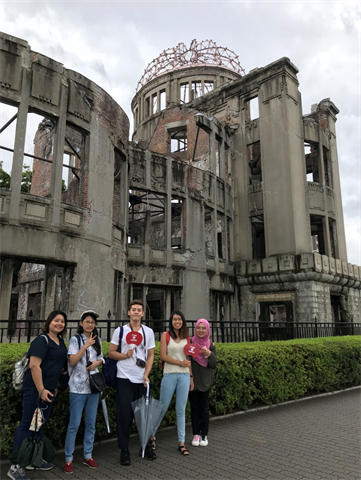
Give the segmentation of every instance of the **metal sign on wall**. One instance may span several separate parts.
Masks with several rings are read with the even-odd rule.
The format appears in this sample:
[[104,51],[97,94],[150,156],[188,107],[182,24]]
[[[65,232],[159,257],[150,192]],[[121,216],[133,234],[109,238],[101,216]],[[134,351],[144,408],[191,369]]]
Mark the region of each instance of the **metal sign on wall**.
[[292,293],[271,293],[269,294],[263,294],[255,295],[255,301],[260,302],[271,302],[288,301],[292,301]]

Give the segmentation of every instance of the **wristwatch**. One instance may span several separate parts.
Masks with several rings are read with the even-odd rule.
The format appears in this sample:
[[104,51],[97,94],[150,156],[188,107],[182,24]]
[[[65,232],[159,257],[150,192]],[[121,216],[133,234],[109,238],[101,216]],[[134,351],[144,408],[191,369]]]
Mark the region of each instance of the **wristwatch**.
[[190,378],[193,378],[195,376],[191,375],[190,374]]

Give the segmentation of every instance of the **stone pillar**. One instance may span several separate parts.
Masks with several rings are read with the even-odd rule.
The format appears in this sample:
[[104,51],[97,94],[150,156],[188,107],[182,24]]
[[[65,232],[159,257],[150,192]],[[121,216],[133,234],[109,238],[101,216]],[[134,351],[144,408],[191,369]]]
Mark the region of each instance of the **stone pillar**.
[[216,175],[216,163],[215,144],[215,134],[213,130],[209,133],[209,158],[210,168],[210,172]]
[[172,196],[172,157],[167,157],[166,183],[166,193],[167,191],[166,200],[165,220],[166,236],[166,240],[167,262],[167,266],[169,269],[172,265],[172,247],[171,243],[172,215],[172,202],[171,204]]
[[219,154],[219,177],[224,180],[225,180],[225,166],[226,160],[225,145],[223,139],[218,141],[220,142]]
[[9,224],[17,224],[19,219],[20,213],[21,186],[24,155],[25,140],[27,123],[27,117],[29,105],[29,99],[31,83],[31,72],[29,68],[23,68],[22,77],[21,101],[18,110],[15,135],[14,152],[11,173],[11,193],[9,209]]
[[[61,193],[62,195],[62,180],[63,158],[65,137],[67,109],[68,88],[61,83],[60,106],[60,112],[56,127],[56,131],[54,139],[54,144],[51,183],[51,193],[53,200],[53,207],[51,225],[54,227],[59,227],[60,223]],[[84,159],[82,159],[83,163]]]
[[9,258],[5,258],[2,262],[1,267],[1,272],[0,295],[0,320],[8,320],[9,318],[10,307],[13,275],[14,260]]
[[330,239],[329,224],[327,204],[326,179],[325,181],[325,170],[323,150],[323,144],[322,140],[324,133],[321,126],[319,126],[319,150],[318,154],[319,162],[319,182],[322,186],[323,190],[323,201],[325,206],[324,215],[322,222],[323,237],[324,241],[325,255],[331,257],[331,244]]
[[165,310],[165,317],[167,320],[170,316],[171,312],[171,292],[172,291],[168,290],[166,292],[166,297],[165,301],[166,305]]
[[234,157],[231,159],[234,197],[234,223],[233,227],[234,231],[234,261],[246,260],[248,261],[252,260],[252,237],[251,222],[249,216],[249,198],[248,194],[249,176],[249,170],[247,152],[247,142],[245,125],[246,115],[246,110],[243,108],[240,113],[238,120],[244,128],[238,128],[233,138],[233,153]]
[[42,319],[46,320],[46,319],[53,309],[54,311],[56,288],[56,272],[57,268],[56,265],[48,264],[45,269],[44,284],[44,302],[42,305]]
[[339,169],[337,149],[335,124],[336,122],[336,116],[339,112],[335,105],[331,101],[328,110],[328,125],[330,133],[330,150],[329,150],[332,169],[333,188],[334,194],[337,237],[336,254],[336,258],[347,262],[347,254],[345,233],[343,211],[342,202],[341,187]]
[[145,154],[146,164],[145,180],[147,192],[147,200],[145,221],[144,234],[144,265],[148,266],[150,262],[150,238],[151,214],[151,210],[148,204],[148,195],[151,188],[151,177],[152,159],[151,152],[147,150]]
[[278,75],[273,75],[267,78],[261,86],[260,91],[261,98],[260,107],[260,134],[262,166],[263,200],[265,228],[266,257],[278,254],[298,254],[310,251],[310,229],[306,209],[306,182],[301,97],[298,90],[297,69],[290,64],[283,63],[278,70]]

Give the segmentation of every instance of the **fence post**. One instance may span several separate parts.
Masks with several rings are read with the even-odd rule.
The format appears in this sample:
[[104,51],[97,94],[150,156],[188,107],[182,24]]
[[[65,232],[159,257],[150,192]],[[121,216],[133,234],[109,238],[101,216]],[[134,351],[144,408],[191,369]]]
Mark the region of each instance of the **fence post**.
[[315,317],[315,334],[317,338],[318,336],[318,332],[317,321],[317,317]]
[[27,343],[31,342],[30,341],[31,333],[31,324],[29,320],[26,321],[27,325]]
[[110,338],[111,324],[111,313],[109,309],[107,316],[107,321],[108,319],[107,326],[107,342],[110,342]]

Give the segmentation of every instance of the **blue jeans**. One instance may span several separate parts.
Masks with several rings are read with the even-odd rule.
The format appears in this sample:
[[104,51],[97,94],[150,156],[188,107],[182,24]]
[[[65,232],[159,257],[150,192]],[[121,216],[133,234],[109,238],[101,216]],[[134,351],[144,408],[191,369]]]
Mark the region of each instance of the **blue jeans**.
[[95,432],[95,426],[99,397],[98,393],[85,394],[69,393],[70,409],[70,418],[65,441],[65,461],[70,463],[73,459],[76,435],[81,421],[83,409],[85,411],[85,424],[83,444],[84,459],[92,458],[92,454]]
[[[29,438],[35,433],[29,429],[34,412],[38,405],[39,394],[35,386],[23,383],[23,409],[21,421],[15,432],[13,445],[14,451],[19,447],[25,438]],[[45,422],[48,419],[52,408],[53,402],[40,401],[39,406],[42,409]],[[43,435],[43,426],[34,434],[41,438]],[[53,395],[54,391],[52,391]]]
[[178,441],[182,444],[185,440],[185,413],[190,384],[190,375],[181,373],[171,373],[169,374],[164,374],[161,384],[160,401],[163,406],[159,420],[154,428],[153,434],[154,436],[169,406],[174,392],[176,391],[176,411],[177,425]]

